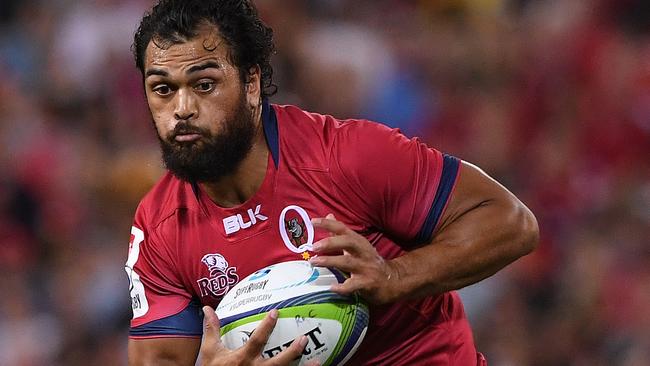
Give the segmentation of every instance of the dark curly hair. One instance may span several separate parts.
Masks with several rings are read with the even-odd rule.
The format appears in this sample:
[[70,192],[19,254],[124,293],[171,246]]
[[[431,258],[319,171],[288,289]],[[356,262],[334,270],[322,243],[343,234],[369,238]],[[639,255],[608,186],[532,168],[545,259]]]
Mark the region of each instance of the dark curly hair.
[[251,67],[259,66],[261,70],[261,88],[263,97],[268,97],[276,93],[277,88],[272,81],[273,70],[270,61],[271,56],[275,51],[272,29],[262,22],[254,5],[248,0],[160,0],[142,19],[138,29],[135,34],[132,48],[137,68],[144,74],[144,59],[147,46],[151,40],[157,45],[169,46],[175,44],[184,42],[198,35],[198,27],[206,23],[215,25],[230,48],[229,61],[238,68],[242,82],[247,82]]

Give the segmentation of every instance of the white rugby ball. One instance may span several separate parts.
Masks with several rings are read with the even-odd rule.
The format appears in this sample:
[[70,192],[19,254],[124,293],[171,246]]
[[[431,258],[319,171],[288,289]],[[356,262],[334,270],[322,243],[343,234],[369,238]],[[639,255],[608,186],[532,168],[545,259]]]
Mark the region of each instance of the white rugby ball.
[[226,294],[215,310],[220,320],[222,341],[228,349],[237,349],[245,344],[253,331],[270,310],[276,308],[279,312],[278,321],[262,353],[262,357],[269,358],[276,355],[288,347],[294,339],[301,335],[307,335],[308,341],[302,356],[295,364],[302,365],[311,360],[317,360],[322,366],[335,365],[342,365],[353,355],[365,336],[369,319],[367,307],[358,296],[343,296],[330,291],[330,285],[344,282],[346,277],[341,271],[332,268],[314,267],[309,262],[301,260],[279,263],[258,270],[241,281]]

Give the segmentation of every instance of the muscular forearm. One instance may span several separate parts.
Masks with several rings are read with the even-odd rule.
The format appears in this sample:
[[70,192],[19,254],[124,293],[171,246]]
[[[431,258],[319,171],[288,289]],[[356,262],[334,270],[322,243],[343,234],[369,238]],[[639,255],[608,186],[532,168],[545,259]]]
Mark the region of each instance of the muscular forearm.
[[[463,161],[455,190],[440,221],[439,227],[430,243],[395,259],[385,260],[366,239],[329,214],[326,218],[316,218],[311,221],[315,228],[327,230],[331,235],[313,244],[316,255],[309,260],[313,265],[327,267],[336,267],[352,275],[342,284],[332,286],[332,290],[342,294],[359,293],[371,303],[381,304],[393,302],[404,298],[426,296],[464,287],[492,275],[509,263],[533,250],[538,240],[537,222],[531,212],[510,192],[479,169]],[[338,251],[344,254],[329,255]]]
[[538,240],[538,229],[536,220],[531,211],[504,187],[473,165],[463,162],[455,193],[441,222],[440,227],[430,243],[403,256],[388,262],[399,279],[391,286],[398,296],[420,296],[458,289],[470,285],[494,274],[508,264],[533,250]]
[[397,277],[395,289],[399,296],[421,296],[459,289],[477,282],[490,276],[518,258],[532,251],[537,241],[537,224],[532,214],[526,207],[516,202],[487,201],[482,203],[462,215],[446,226],[429,244],[390,261],[390,265],[394,267]]

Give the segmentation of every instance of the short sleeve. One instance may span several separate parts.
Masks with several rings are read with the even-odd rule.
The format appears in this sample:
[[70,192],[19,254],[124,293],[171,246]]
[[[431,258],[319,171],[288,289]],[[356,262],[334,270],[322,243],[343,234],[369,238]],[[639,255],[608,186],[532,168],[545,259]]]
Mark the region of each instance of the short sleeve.
[[396,129],[391,129],[383,125],[367,121],[353,121],[342,124],[334,141],[330,161],[332,177],[343,202],[349,202],[358,215],[367,219],[370,224],[397,240],[405,248],[427,242],[432,238],[439,221],[450,198],[456,181],[460,160],[427,146],[417,139],[408,139]]
[[132,305],[133,317],[131,321],[130,336],[139,338],[182,336],[200,337],[202,333],[202,322],[199,305],[193,302],[190,294],[182,285],[176,274],[173,263],[167,248],[163,246],[162,240],[156,236],[155,229],[147,225],[146,217],[143,209],[139,206],[131,233],[128,258],[125,267],[129,280],[129,288]]

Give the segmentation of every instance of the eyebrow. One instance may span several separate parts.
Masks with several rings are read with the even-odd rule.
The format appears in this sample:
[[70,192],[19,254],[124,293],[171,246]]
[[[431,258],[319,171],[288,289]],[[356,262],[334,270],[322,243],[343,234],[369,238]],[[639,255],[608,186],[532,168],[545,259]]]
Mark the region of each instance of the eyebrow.
[[208,69],[212,68],[219,69],[222,67],[216,62],[214,61],[208,61],[204,63],[190,67],[188,71],[185,73],[189,74]]
[[[193,66],[189,68],[186,74],[190,74],[212,68],[219,69],[222,67],[216,62],[214,61],[207,61],[205,63]],[[153,68],[147,70],[145,74],[145,78],[155,75],[166,77],[170,74],[166,71],[161,69]]]
[[155,69],[155,68],[153,69],[148,69],[145,74],[145,78],[147,78],[150,76],[157,75],[165,77],[169,75],[168,72],[165,71],[160,69]]

